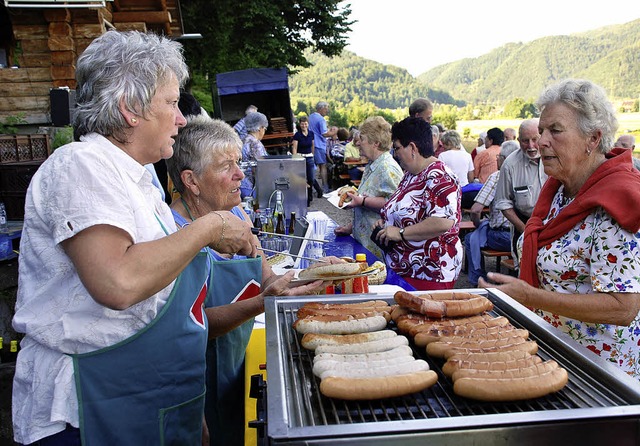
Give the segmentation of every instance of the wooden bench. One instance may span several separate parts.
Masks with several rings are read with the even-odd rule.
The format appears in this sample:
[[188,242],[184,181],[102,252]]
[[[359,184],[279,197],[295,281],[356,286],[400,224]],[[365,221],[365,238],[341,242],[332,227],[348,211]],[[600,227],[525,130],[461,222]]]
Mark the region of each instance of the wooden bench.
[[482,259],[482,269],[486,271],[484,264],[484,257],[491,257],[496,258],[496,272],[500,272],[501,259],[504,257],[511,259],[511,252],[507,251],[499,251],[486,248],[481,249]]

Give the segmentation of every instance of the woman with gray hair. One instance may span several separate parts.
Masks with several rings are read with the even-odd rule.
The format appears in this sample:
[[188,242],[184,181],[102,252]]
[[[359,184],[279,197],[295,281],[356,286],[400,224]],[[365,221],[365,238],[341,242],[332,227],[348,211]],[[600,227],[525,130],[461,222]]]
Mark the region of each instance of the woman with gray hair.
[[[613,107],[602,88],[587,80],[569,79],[546,88],[537,103],[541,113],[539,124],[540,136],[538,144],[545,170],[549,177],[542,190],[533,212],[525,228],[519,279],[490,272],[488,278],[499,284],[498,288],[525,305],[531,307],[547,321],[568,334],[594,353],[615,364],[634,377],[640,378],[640,280],[640,251],[638,243],[640,236],[640,174],[632,167],[630,150],[612,148],[618,125]],[[480,279],[480,286],[494,286]]]
[[57,149],[38,169],[27,192],[20,256],[18,293],[13,327],[25,334],[17,360],[13,391],[14,438],[20,444],[74,444],[87,443],[99,445],[128,444],[200,444],[203,430],[205,354],[208,322],[201,303],[210,267],[202,247],[215,246],[218,251],[255,256],[257,242],[248,225],[228,211],[211,212],[180,232],[144,165],[172,156],[174,137],[186,122],[178,107],[180,88],[188,77],[180,43],[147,33],[109,31],[93,41],[77,61],[77,106],[74,126],[79,140]]
[[442,161],[451,169],[458,178],[462,193],[462,209],[469,209],[473,206],[474,200],[479,190],[483,187],[481,183],[474,182],[475,177],[473,161],[471,155],[466,151],[462,145],[462,140],[459,133],[454,130],[448,130],[440,137],[445,150],[436,157]]
[[[212,263],[204,305],[207,317],[218,322],[210,325],[207,352],[207,390],[205,412],[208,427],[211,433],[211,444],[230,445],[244,445],[244,355],[253,327],[253,318],[264,311],[264,297],[270,295],[302,295],[321,290],[321,281],[296,287],[291,283],[293,272],[280,276],[274,273],[263,255],[253,259],[242,255],[228,255],[207,247],[207,253]],[[176,138],[173,157],[167,160],[170,175],[181,197],[171,204],[173,215],[178,227],[185,228],[212,212],[229,211],[242,220],[249,222],[249,218],[240,206],[241,202],[239,186],[244,175],[239,165],[241,142],[235,131],[223,121],[201,116],[189,120]]]
[[[242,161],[247,162],[251,162],[269,155],[261,141],[265,134],[268,126],[268,121],[265,115],[259,112],[254,112],[249,114],[244,118],[247,132],[242,149]],[[241,186],[242,198],[249,196],[255,197],[255,191],[254,186],[255,170],[252,166],[247,172]]]

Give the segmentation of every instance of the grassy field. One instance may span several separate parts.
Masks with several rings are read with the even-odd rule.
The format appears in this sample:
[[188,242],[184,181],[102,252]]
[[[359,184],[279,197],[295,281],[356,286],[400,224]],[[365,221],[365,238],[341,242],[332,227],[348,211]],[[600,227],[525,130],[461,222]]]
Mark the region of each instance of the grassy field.
[[[470,139],[463,141],[466,149],[473,148],[478,136],[480,132],[485,131],[491,128],[496,127],[503,129],[510,127],[517,130],[523,119],[500,119],[498,120],[488,120],[458,121],[456,130],[463,135],[466,128],[470,128]],[[619,124],[618,134],[627,133],[633,133],[637,141],[640,140],[640,113],[621,113],[617,116]],[[640,150],[640,141],[638,141],[636,150]]]

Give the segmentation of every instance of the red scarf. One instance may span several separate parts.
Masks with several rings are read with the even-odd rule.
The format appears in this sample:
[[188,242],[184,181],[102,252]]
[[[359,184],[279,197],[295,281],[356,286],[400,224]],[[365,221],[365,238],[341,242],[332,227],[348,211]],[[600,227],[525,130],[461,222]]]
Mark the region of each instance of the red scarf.
[[556,217],[544,224],[542,220],[548,216],[553,199],[561,184],[557,179],[549,177],[543,187],[531,217],[526,224],[524,236],[522,258],[520,262],[520,278],[537,288],[539,284],[536,268],[538,249],[560,238],[572,229],[589,215],[593,213],[596,208],[601,207],[625,230],[636,234],[640,229],[640,173],[633,167],[630,149],[613,148],[606,156],[607,160],[596,169],[581,188],[573,201],[559,212]]

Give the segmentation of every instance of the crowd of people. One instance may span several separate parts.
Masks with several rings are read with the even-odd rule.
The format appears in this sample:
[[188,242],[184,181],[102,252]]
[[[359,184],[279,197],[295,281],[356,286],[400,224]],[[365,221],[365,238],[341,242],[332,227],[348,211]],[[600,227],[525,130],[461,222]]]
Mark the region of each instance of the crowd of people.
[[[121,444],[124,437],[127,444],[244,444],[242,364],[254,317],[264,311],[264,296],[312,294],[323,289],[323,281],[292,285],[293,273],[277,276],[266,262],[248,217],[240,206],[243,195],[253,193],[253,178],[239,163],[268,155],[261,141],[269,124],[266,116],[251,105],[235,126],[208,117],[199,106],[181,110],[179,103],[188,74],[179,43],[152,34],[111,31],[94,40],[78,59],[75,126],[77,141],[57,149],[36,173],[27,192],[14,329],[25,334],[17,361],[13,392],[14,439],[22,444]],[[417,290],[453,289],[467,257],[472,285],[499,288],[589,349],[640,379],[640,205],[640,174],[633,166],[631,149],[636,142],[624,136],[616,141],[617,119],[603,89],[589,81],[569,78],[545,89],[538,102],[541,118],[522,121],[517,136],[514,129],[489,128],[470,155],[457,132],[432,125],[433,103],[422,97],[409,106],[409,116],[392,125],[380,116],[368,117],[350,135],[327,123],[329,105],[321,100],[312,115],[299,119],[291,153],[307,158],[308,201],[329,191],[327,160],[333,156],[362,161],[364,166],[348,173],[360,183],[343,212],[353,212],[353,225],[335,228],[337,236],[352,236]],[[482,271],[479,255],[483,247],[512,251],[518,262],[519,277]],[[164,159],[177,197],[168,206],[149,166]],[[460,224],[467,210],[477,228],[461,241]]]

